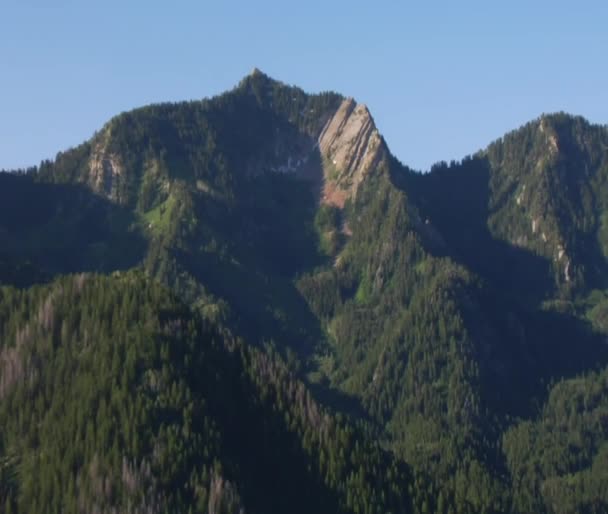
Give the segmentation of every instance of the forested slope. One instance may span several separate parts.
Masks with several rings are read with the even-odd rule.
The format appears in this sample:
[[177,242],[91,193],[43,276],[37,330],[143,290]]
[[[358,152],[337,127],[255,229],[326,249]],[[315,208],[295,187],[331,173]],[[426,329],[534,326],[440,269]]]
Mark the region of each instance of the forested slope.
[[566,114],[542,116],[460,162],[437,164],[428,174],[416,173],[393,158],[366,107],[332,92],[312,96],[255,71],[230,92],[208,100],[149,106],[116,116],[88,141],[26,172],[0,175],[0,469],[2,503],[15,512],[414,512],[461,513],[604,512],[608,506],[606,444],[607,294],[606,239],[608,131]]

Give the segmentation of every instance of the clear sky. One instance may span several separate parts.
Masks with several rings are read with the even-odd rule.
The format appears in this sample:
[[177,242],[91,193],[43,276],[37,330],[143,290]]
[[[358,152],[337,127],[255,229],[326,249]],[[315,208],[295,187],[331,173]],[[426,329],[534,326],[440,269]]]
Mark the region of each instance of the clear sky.
[[608,4],[605,0],[417,1],[259,0],[169,1],[103,0],[0,0],[0,168],[25,167],[88,139],[111,115],[152,102],[202,98],[231,88],[254,67],[286,83],[298,85],[308,91],[334,90],[367,104],[394,154],[403,162],[417,169],[427,169],[438,160],[460,159],[542,113],[562,110],[582,115],[597,123],[608,124]]

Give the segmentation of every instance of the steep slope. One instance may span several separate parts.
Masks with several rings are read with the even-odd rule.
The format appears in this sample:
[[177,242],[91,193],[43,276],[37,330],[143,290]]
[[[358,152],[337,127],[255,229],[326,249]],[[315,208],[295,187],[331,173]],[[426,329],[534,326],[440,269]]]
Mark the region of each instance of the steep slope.
[[[534,416],[538,404],[544,402],[547,382],[574,376],[607,365],[608,355],[604,337],[592,329],[575,305],[559,310],[546,300],[584,290],[584,283],[560,279],[560,261],[508,238],[501,230],[512,227],[497,208],[500,178],[510,164],[498,165],[483,154],[451,167],[437,167],[430,175],[420,175],[402,167],[388,156],[380,160],[375,172],[358,189],[356,199],[345,211],[351,234],[339,252],[333,266],[306,275],[299,280],[299,287],[328,333],[331,349],[319,360],[321,376],[334,387],[359,399],[367,413],[385,429],[385,438],[397,454],[440,481],[444,502],[464,512],[508,509],[509,494],[504,488],[505,455],[499,450],[500,434],[513,416]],[[583,241],[578,226],[563,219],[561,233]],[[535,158],[522,148],[512,151],[523,163]],[[541,195],[557,196],[562,185]],[[573,167],[582,158],[573,156],[569,165]],[[542,156],[542,146],[533,150]]]
[[44,162],[39,174],[44,180],[86,183],[96,192],[117,203],[136,206],[145,212],[155,205],[170,182],[180,180],[212,196],[235,200],[245,192],[242,184],[269,171],[281,172],[316,181],[322,180],[321,187],[326,190],[338,189],[339,204],[354,195],[365,175],[373,171],[387,150],[366,107],[358,104],[351,98],[345,99],[334,93],[307,95],[301,90],[273,80],[256,69],[233,90],[218,97],[198,102],[156,105],[121,114],[110,121],[92,140],[73,150],[59,154],[54,162]]
[[76,270],[84,271],[88,270],[107,271],[135,266],[143,257],[146,245],[143,235],[136,226],[136,218],[132,212],[105,200],[79,184],[52,184],[34,181],[31,176],[0,173],[0,262],[5,262],[3,283],[26,285],[47,279],[56,273],[65,273]]
[[[517,246],[522,246],[553,261],[556,282],[563,286],[583,287],[590,283],[598,284],[598,280],[606,275],[602,220],[606,208],[605,187],[608,176],[608,132],[605,127],[593,126],[581,118],[573,118],[563,114],[543,117],[489,147],[486,154],[493,172],[491,187],[492,193],[491,204],[492,214],[488,220],[491,232]],[[524,162],[514,157],[523,141],[531,145]]]
[[409,511],[409,500],[402,488],[410,478],[406,469],[390,459],[359,429],[349,426],[321,408],[275,355],[260,353],[233,339],[228,332],[201,321],[168,292],[135,273],[108,277],[79,274],[25,292],[0,287],[0,420],[0,463],[18,462],[18,471],[0,492],[1,505],[14,512],[162,512],[171,511],[220,512],[336,512]]
[[[323,263],[329,252],[314,220],[319,202],[342,207],[347,199],[354,197],[363,177],[373,172],[386,149],[366,108],[332,93],[307,95],[297,88],[286,86],[255,70],[232,91],[213,99],[196,102],[152,106],[116,116],[90,141],[73,150],[59,154],[54,162],[44,162],[34,177],[37,182],[86,186],[99,196],[132,213],[138,221],[136,229],[148,242],[144,257],[147,270],[179,291],[187,300],[209,310],[211,305],[230,305],[246,333],[257,332],[256,339],[269,339],[279,330],[292,339],[303,339],[302,352],[307,353],[314,342],[300,331],[293,332],[294,327],[315,325],[290,280],[295,274]],[[330,238],[335,251],[349,226],[344,222]],[[246,292],[260,291],[255,300]]]
[[[493,143],[484,151],[459,163],[437,165],[428,176],[416,176],[413,184],[424,198],[425,210],[432,222],[440,227],[468,264],[489,276],[492,261],[486,263],[486,269],[481,269],[483,258],[476,258],[475,251],[494,246],[495,271],[504,267],[509,281],[523,282],[532,278],[536,297],[566,296],[605,287],[606,265],[604,220],[606,207],[606,180],[608,176],[608,132],[605,127],[591,125],[583,119],[562,114],[543,116]],[[518,267],[520,272],[532,268],[536,279],[526,275],[526,280],[517,281]],[[510,262],[500,257],[500,253],[511,254]]]
[[350,97],[343,101],[338,109],[327,123],[318,137],[318,142],[321,154],[326,161],[322,202],[331,205],[343,207],[346,200],[356,196],[357,190],[367,175],[375,170],[381,160],[387,156],[387,150],[376,128],[370,113],[365,105],[359,105]]
[[[111,121],[92,141],[41,166],[33,178],[35,183],[84,184],[111,204],[133,213],[137,231],[146,238],[145,268],[211,318],[223,320],[251,342],[272,340],[286,357],[304,359],[303,366],[316,393],[333,406],[370,415],[386,442],[419,468],[444,481],[464,453],[477,465],[462,470],[466,477],[480,469],[491,483],[481,440],[483,410],[475,342],[463,325],[459,291],[474,287],[474,277],[447,259],[435,259],[426,249],[438,245],[437,233],[425,225],[408,195],[393,184],[394,164],[366,108],[334,95],[308,96],[256,72],[225,96],[198,103],[154,106],[122,115]],[[495,494],[480,503],[464,495],[471,508],[482,509],[501,501]],[[429,468],[425,463],[430,455],[445,455]],[[453,295],[454,309],[444,311],[443,302]],[[448,499],[455,495],[454,485],[445,488]],[[419,435],[429,435],[421,453]],[[436,298],[431,309],[425,299]],[[437,340],[433,325],[441,326]],[[452,352],[446,368],[445,352]]]
[[[177,436],[174,444],[203,462],[220,462],[222,475],[205,474],[186,460],[160,477],[196,473],[176,491],[165,483],[155,486],[166,505],[214,511],[210,491],[224,491],[230,508],[244,505],[250,511],[402,511],[456,513],[555,511],[555,487],[569,473],[577,474],[577,487],[596,487],[589,479],[590,458],[598,472],[604,472],[601,448],[606,435],[594,424],[582,461],[576,445],[554,445],[572,465],[533,472],[542,458],[533,452],[517,453],[527,439],[546,445],[554,435],[535,427],[533,436],[519,427],[542,425],[543,416],[571,394],[576,379],[595,383],[608,362],[605,340],[608,294],[601,291],[606,275],[603,251],[606,184],[606,130],[563,115],[543,117],[498,141],[474,157],[418,175],[393,159],[365,106],[333,93],[308,95],[254,70],[233,90],[211,100],[150,106],[116,116],[85,144],[62,153],[25,176],[1,175],[0,280],[24,287],[65,272],[141,268],[172,290],[171,304],[198,328],[174,343],[186,347],[161,362],[180,384],[176,398],[204,399],[204,433],[188,420],[176,421],[176,431],[219,442],[203,450]],[[136,318],[149,316],[132,310],[133,328],[119,321],[114,332],[101,332],[112,352],[127,352],[120,338],[139,340]],[[50,485],[43,491],[18,479],[19,488],[59,509],[75,497]],[[164,414],[151,410],[138,426],[154,440],[163,434]],[[15,501],[14,445],[1,464],[8,478],[0,486]],[[39,310],[36,288],[25,291],[18,312],[35,319]],[[124,284],[95,279],[92,295],[118,287],[112,301],[121,305]],[[591,512],[605,504],[567,493],[569,503]],[[159,370],[144,357],[160,344],[153,336],[149,345],[134,346],[146,369]],[[140,299],[156,327],[166,309]],[[27,411],[28,394],[17,398],[7,409]],[[199,343],[213,355],[213,365],[197,360]],[[122,485],[114,506],[136,501]],[[126,381],[123,394],[139,400],[135,383]],[[122,317],[108,307],[95,323]],[[271,483],[288,492],[287,499],[273,498]],[[40,422],[52,432],[61,421],[43,417]],[[589,415],[573,411],[572,426],[579,426]],[[122,373],[110,367],[101,384]],[[199,316],[221,329],[199,327]],[[22,463],[15,466],[29,478],[33,471]],[[73,394],[87,387],[77,376]],[[530,475],[537,481],[529,488],[520,485]],[[77,310],[73,323],[90,316]],[[23,198],[42,198],[26,208]],[[152,287],[140,276],[137,288]],[[336,420],[329,433],[323,419]],[[12,312],[4,318],[19,328]],[[143,447],[138,458],[152,458]],[[116,465],[107,476],[120,477]],[[298,494],[308,497],[294,508]],[[80,345],[79,335],[65,339]]]

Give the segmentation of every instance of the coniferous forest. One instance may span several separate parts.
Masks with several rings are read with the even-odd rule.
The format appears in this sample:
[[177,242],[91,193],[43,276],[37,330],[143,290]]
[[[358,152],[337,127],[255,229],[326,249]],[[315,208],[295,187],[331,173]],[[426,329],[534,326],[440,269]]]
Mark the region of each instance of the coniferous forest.
[[608,128],[565,113],[543,115],[458,162],[436,164],[427,174],[414,171],[393,157],[366,107],[336,93],[308,94],[254,71],[232,90],[208,100],[151,105],[115,116],[88,141],[30,169],[0,172],[0,511],[7,513],[239,513],[600,514],[608,511]]

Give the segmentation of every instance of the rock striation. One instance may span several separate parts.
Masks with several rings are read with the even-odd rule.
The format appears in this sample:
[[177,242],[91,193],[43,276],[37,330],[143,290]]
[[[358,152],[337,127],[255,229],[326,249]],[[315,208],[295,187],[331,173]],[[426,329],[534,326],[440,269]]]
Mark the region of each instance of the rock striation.
[[331,118],[327,121],[318,138],[318,144],[324,163],[324,182],[321,201],[327,204],[343,207],[347,199],[355,197],[358,188],[368,174],[375,169],[387,152],[385,144],[375,125],[374,121],[367,107],[363,104],[357,104],[351,97],[344,100]]

